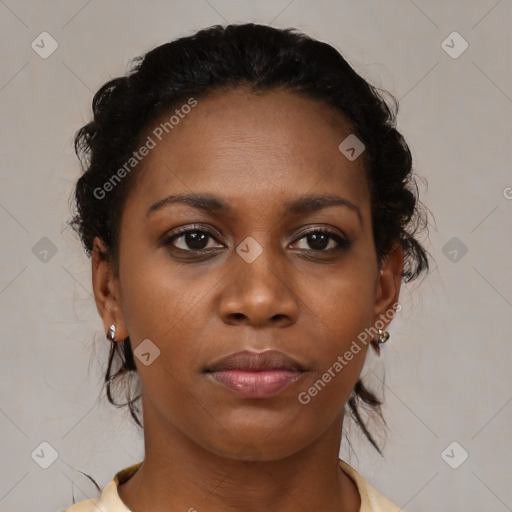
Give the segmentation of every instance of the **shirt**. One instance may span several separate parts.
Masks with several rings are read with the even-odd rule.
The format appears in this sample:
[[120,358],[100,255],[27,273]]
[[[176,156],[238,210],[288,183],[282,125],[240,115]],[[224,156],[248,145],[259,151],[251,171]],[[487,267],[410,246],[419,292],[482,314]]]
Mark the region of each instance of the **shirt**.
[[[118,494],[117,489],[118,484],[122,483],[129,479],[138,469],[142,463],[141,461],[116,473],[113,479],[106,485],[99,498],[85,500],[75,504],[68,508],[60,511],[61,512],[131,512],[129,508],[122,502]],[[345,462],[339,459],[339,464],[342,470],[352,479],[356,486],[360,495],[361,501],[360,512],[405,512],[394,504],[375,489],[355,470]]]

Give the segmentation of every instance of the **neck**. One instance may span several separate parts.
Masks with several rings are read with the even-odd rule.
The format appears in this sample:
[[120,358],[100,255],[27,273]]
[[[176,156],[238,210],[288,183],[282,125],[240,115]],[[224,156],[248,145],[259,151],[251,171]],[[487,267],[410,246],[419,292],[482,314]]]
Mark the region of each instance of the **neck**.
[[287,457],[276,460],[255,461],[239,461],[215,454],[201,447],[174,427],[167,424],[165,429],[154,428],[157,424],[154,418],[148,418],[144,412],[146,454],[142,465],[132,478],[118,486],[119,498],[134,512],[149,510],[156,512],[193,511],[224,512],[244,510],[248,512],[291,512],[309,510],[324,510],[328,512],[359,512],[360,498],[356,486],[338,465],[338,455],[343,417],[339,418],[324,434],[302,450]]

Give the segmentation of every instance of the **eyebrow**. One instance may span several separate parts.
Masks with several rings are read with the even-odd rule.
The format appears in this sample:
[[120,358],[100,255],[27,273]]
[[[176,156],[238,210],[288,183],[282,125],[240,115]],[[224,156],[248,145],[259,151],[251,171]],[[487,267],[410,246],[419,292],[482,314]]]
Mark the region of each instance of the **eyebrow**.
[[[208,212],[227,213],[232,210],[231,206],[224,200],[211,194],[203,193],[193,193],[189,194],[178,194],[170,195],[154,203],[146,212],[146,217],[167,206],[173,204],[181,203]],[[322,195],[307,195],[284,202],[285,212],[289,214],[302,214],[311,213],[325,208],[338,206],[347,207],[356,213],[361,224],[363,223],[361,212],[358,206],[345,198],[332,194],[326,194]]]

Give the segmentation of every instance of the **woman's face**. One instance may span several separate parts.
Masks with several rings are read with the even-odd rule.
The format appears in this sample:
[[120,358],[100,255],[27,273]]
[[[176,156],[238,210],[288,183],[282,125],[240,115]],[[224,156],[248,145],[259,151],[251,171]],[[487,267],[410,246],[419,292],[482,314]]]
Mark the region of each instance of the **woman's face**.
[[[153,130],[174,113],[168,113],[146,132],[157,143],[142,160],[142,168],[126,201],[120,226],[119,273],[106,295],[99,298],[107,274],[98,271],[105,262],[93,265],[96,298],[106,328],[115,320],[117,341],[129,335],[135,355],[146,354],[135,360],[142,383],[145,426],[165,432],[175,431],[215,454],[237,459],[255,454],[267,461],[285,457],[302,449],[328,431],[339,432],[345,404],[359,376],[365,357],[367,344],[324,386],[313,396],[307,391],[350,349],[352,342],[397,300],[400,285],[401,255],[398,251],[379,270],[373,241],[369,192],[364,175],[363,158],[349,159],[337,147],[351,132],[350,126],[324,103],[281,91],[255,95],[239,88],[201,99],[160,141]],[[223,364],[221,359],[241,351],[262,352],[276,350],[285,360],[274,358],[253,362],[243,358]],[[198,200],[160,202],[171,196],[200,196],[207,196],[202,208]],[[324,233],[307,235],[312,227]]]

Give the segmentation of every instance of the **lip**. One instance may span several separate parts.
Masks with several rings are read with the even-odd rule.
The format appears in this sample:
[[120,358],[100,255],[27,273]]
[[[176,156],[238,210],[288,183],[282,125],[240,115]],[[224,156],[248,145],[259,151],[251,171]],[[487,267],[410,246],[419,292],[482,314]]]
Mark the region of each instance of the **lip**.
[[234,392],[246,398],[269,398],[283,391],[301,377],[305,370],[299,363],[282,352],[275,350],[268,350],[261,352],[256,352],[244,350],[232,354],[217,361],[205,371],[213,380]]

